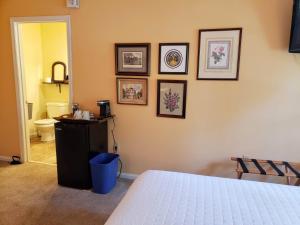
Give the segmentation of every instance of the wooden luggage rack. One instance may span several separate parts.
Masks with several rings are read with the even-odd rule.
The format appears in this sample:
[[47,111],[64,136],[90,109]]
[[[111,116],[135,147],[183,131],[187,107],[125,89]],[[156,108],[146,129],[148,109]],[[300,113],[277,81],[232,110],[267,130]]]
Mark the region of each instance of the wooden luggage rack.
[[286,177],[287,181],[287,184],[291,185],[291,178],[296,178],[297,180],[295,184],[293,185],[299,186],[300,184],[300,172],[293,166],[297,165],[294,163],[283,161],[261,160],[256,159],[240,158],[233,157],[230,159],[237,162],[237,166],[236,170],[238,178],[239,179],[241,179],[243,174],[246,173],[253,174],[266,175],[277,176]]

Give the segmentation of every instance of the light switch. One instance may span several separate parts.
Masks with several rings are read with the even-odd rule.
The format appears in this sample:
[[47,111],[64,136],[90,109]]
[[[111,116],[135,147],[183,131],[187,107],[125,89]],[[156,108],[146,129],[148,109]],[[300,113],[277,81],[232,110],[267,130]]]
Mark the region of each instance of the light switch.
[[67,7],[70,8],[79,8],[80,4],[80,0],[67,0]]

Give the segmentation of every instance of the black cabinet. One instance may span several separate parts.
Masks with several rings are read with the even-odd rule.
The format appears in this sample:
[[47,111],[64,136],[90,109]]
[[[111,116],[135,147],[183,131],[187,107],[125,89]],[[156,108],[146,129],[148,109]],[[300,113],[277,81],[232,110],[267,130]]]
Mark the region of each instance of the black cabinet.
[[108,144],[107,121],[77,121],[71,121],[59,122],[55,124],[56,147],[57,161],[58,184],[69,187],[84,189],[88,189],[92,186],[89,163],[89,160],[94,156],[100,152],[107,152],[108,148]]

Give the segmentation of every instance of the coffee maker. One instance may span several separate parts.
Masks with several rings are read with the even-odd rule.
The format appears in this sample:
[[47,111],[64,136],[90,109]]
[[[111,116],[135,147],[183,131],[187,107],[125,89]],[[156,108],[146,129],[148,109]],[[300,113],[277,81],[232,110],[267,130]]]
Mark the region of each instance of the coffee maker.
[[111,117],[110,103],[109,100],[100,100],[98,101],[97,102],[97,106],[99,106],[100,110],[100,116],[99,114],[100,119]]

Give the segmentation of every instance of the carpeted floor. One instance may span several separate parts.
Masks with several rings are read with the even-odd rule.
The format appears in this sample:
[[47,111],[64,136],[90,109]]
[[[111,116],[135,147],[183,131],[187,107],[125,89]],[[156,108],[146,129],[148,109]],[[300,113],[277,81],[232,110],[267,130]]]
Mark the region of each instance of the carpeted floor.
[[81,224],[90,225],[99,225],[104,224],[107,219],[124,195],[131,184],[131,181],[125,180],[119,180],[117,185],[112,192],[106,195],[102,195],[96,194],[88,190],[80,190],[62,187],[57,185],[56,170],[56,166],[32,163],[22,164],[24,165],[11,166],[5,162],[0,162],[0,225],[72,225]]

